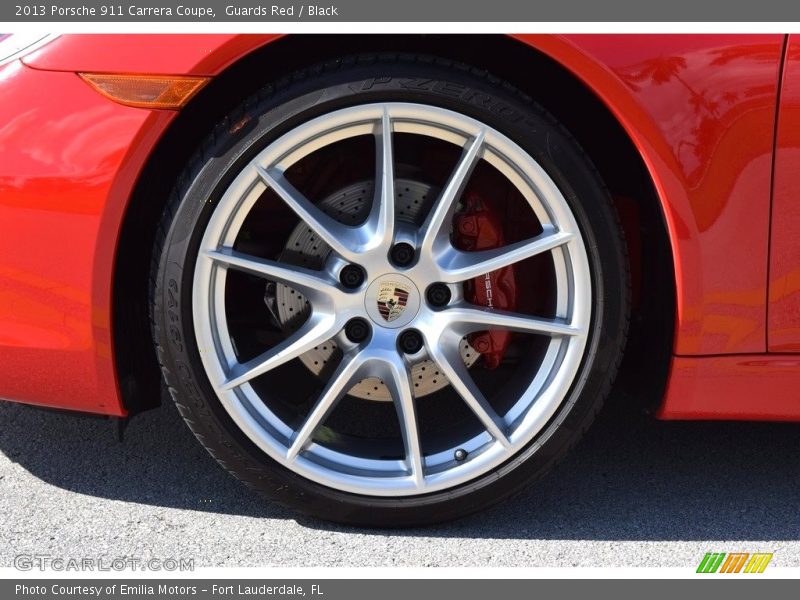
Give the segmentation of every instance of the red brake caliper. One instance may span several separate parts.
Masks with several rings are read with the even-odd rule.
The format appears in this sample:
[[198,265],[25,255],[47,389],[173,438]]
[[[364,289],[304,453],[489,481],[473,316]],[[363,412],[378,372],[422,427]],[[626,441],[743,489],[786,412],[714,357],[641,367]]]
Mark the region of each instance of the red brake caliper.
[[[500,247],[506,245],[503,227],[503,206],[496,201],[481,197],[475,191],[466,195],[464,210],[455,215],[454,224],[454,245],[461,250],[470,251],[478,251]],[[492,309],[513,311],[517,305],[515,275],[514,266],[508,266],[475,278],[465,283],[464,291],[466,300],[474,304]],[[493,369],[500,365],[511,340],[512,333],[500,330],[492,330],[471,334],[468,339],[472,347],[483,356],[483,364],[485,368]]]

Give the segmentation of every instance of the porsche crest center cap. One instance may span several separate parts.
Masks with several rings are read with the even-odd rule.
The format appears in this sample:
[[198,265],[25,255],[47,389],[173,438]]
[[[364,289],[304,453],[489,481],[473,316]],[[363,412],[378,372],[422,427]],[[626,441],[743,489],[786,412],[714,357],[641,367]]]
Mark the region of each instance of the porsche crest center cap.
[[380,326],[388,328],[398,328],[408,325],[415,317],[420,307],[421,299],[419,291],[411,280],[399,274],[388,274],[375,279],[367,290],[365,298],[365,307],[372,320]]

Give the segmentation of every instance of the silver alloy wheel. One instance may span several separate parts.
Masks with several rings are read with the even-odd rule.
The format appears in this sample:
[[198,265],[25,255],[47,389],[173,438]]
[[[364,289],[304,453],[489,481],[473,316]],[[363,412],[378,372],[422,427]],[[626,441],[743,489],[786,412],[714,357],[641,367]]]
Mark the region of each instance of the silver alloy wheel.
[[[527,445],[540,433],[565,399],[581,363],[591,320],[592,293],[590,271],[582,236],[566,200],[553,181],[528,153],[497,130],[462,114],[433,106],[410,103],[377,103],[341,109],[302,124],[271,143],[246,165],[226,190],[212,214],[199,249],[193,280],[193,321],[199,352],[211,385],[234,422],[266,454],[295,473],[326,486],[347,492],[376,496],[410,496],[446,489],[470,481],[499,466]],[[289,168],[315,150],[361,134],[376,137],[376,180],[374,201],[365,222],[353,228],[330,217],[300,193],[284,175]],[[485,160],[518,188],[544,229],[535,237],[491,250],[466,252],[452,246],[449,229],[462,191],[478,161]],[[227,270],[237,270],[289,286],[305,296],[312,308],[306,322],[285,340],[255,358],[240,364],[228,327],[225,296]],[[367,458],[328,447],[314,439],[314,434],[353,384],[372,376],[385,382],[396,407],[405,450],[405,459]],[[458,348],[465,335],[494,328],[544,336],[550,339],[540,366],[504,416],[497,413],[474,382]],[[397,132],[437,138],[463,147],[462,155],[421,228],[395,220],[393,136]],[[247,214],[268,187],[333,250],[322,270],[317,271],[244,254],[233,247]],[[555,283],[555,318],[542,318],[474,306],[463,299],[462,282],[543,253],[551,253]],[[443,451],[423,456],[409,370],[411,363],[432,359],[485,429]],[[303,424],[295,428],[283,421],[251,386],[253,379],[298,357],[327,340],[335,340],[344,353]],[[400,282],[408,292],[411,308],[390,324],[373,310],[380,287]],[[398,351],[397,337],[411,326],[423,334],[424,348],[411,357]],[[430,307],[423,296],[428,286],[436,281],[449,285],[453,299],[443,308]],[[406,267],[395,267],[389,259],[389,250],[400,241],[416,247],[416,260]],[[340,270],[350,262],[361,266],[367,274],[363,286],[346,289],[339,281]],[[342,330],[352,318],[368,320],[372,334],[362,343],[349,342]],[[457,450],[465,450],[467,459],[457,460]]]

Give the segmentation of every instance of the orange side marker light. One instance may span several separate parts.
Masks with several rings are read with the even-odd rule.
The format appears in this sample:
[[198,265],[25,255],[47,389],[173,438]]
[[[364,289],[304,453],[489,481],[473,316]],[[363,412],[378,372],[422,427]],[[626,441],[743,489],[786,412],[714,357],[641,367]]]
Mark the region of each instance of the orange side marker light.
[[124,105],[141,108],[177,110],[183,107],[210,79],[205,77],[137,75],[78,73],[80,77],[99,93],[114,101]]

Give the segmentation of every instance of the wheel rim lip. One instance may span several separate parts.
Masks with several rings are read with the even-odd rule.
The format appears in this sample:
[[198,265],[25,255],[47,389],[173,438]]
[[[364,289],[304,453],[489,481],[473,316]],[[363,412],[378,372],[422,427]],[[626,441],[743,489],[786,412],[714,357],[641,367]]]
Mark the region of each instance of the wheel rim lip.
[[206,226],[194,270],[192,304],[195,337],[203,367],[223,407],[241,431],[267,455],[290,470],[317,483],[346,492],[376,496],[411,496],[443,490],[472,481],[518,454],[540,434],[567,397],[581,363],[588,335],[551,339],[541,367],[509,413],[516,425],[509,435],[510,448],[486,441],[492,438],[485,431],[457,445],[470,452],[469,460],[451,466],[452,448],[423,458],[427,468],[423,490],[404,472],[402,458],[395,461],[360,458],[311,442],[303,453],[292,459],[287,458],[287,447],[294,431],[271,411],[248,382],[232,390],[218,389],[235,354],[226,324],[224,298],[226,271],[203,254],[202,250],[223,245],[232,246],[251,207],[264,190],[254,165],[287,168],[319,147],[356,135],[372,133],[374,124],[386,111],[395,123],[394,133],[407,132],[428,135],[462,144],[481,129],[487,131],[487,147],[492,149],[493,163],[488,155],[483,156],[514,183],[542,222],[577,234],[568,244],[551,251],[554,262],[563,261],[557,277],[557,314],[583,322],[588,333],[591,316],[592,287],[588,259],[579,227],[564,196],[543,168],[525,151],[501,132],[468,116],[434,106],[411,103],[377,103],[341,109],[302,124],[267,145],[239,173],[225,191]]

